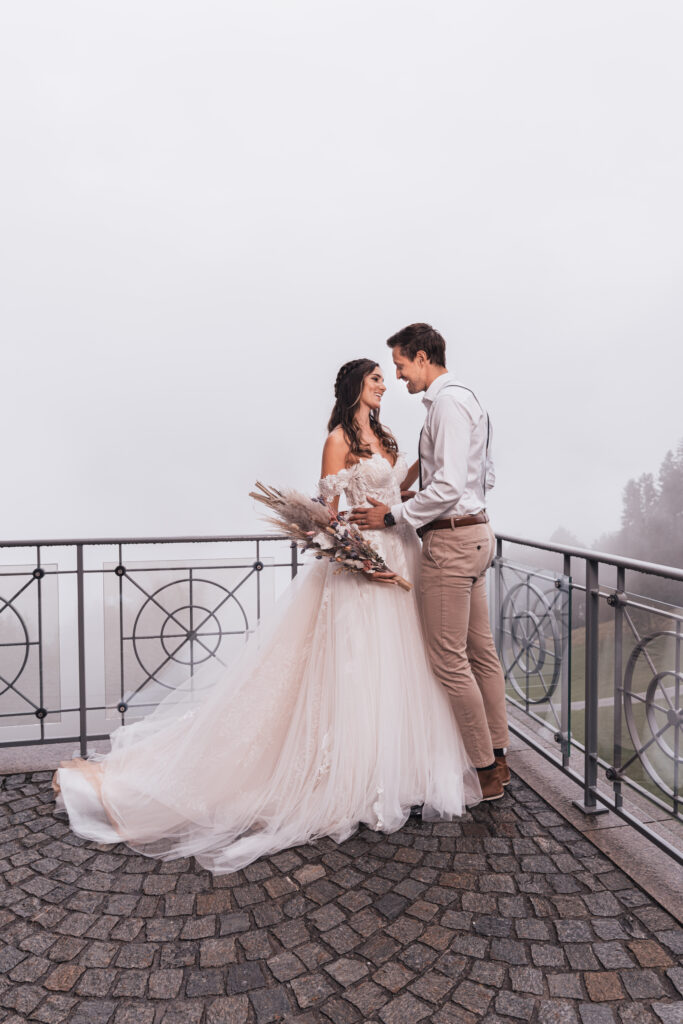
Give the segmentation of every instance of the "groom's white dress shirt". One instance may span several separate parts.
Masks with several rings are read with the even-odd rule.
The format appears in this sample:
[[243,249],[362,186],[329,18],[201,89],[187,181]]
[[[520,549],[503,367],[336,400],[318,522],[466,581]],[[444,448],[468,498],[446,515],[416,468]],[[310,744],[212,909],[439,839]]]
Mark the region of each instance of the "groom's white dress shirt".
[[437,519],[475,514],[486,508],[486,493],[495,483],[493,462],[490,457],[491,439],[487,415],[472,392],[447,372],[435,379],[425,393],[422,400],[427,410],[419,447],[422,471],[422,488],[414,497],[390,508],[396,522],[405,522],[417,528]]

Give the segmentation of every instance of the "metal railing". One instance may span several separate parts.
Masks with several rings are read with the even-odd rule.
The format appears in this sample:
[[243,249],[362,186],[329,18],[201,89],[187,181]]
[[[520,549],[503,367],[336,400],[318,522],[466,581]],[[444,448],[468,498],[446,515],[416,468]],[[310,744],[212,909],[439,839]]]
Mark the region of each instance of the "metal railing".
[[[276,577],[282,585],[296,575],[300,564],[296,545],[277,535],[18,541],[0,543],[0,747],[74,742],[85,756],[89,741],[107,739],[114,727],[140,718],[169,691],[212,659],[226,664],[252,632],[265,607],[276,598]],[[608,807],[680,861],[681,852],[633,813],[625,800],[625,793],[650,801],[677,822],[683,822],[680,784],[683,765],[681,692],[682,682],[683,570],[586,550],[499,535],[494,566],[492,614],[499,654],[505,670],[512,731],[584,788],[580,808],[590,815]],[[656,582],[665,581],[667,601],[657,594]],[[597,784],[601,769],[609,785]],[[538,561],[555,559],[556,568]]]
[[[633,800],[657,806],[675,821],[683,822],[681,783],[683,772],[683,570],[574,547],[542,543],[508,535],[498,535],[494,570],[494,622],[497,646],[505,672],[509,706],[518,713],[511,716],[511,730],[583,788],[583,799],[574,803],[586,814],[611,810],[683,864],[683,852],[633,811]],[[558,757],[543,739],[550,735],[560,747]],[[548,568],[548,555],[557,562],[557,568]]]
[[[212,658],[226,664],[255,627],[266,599],[275,600],[275,574],[284,570],[288,579],[296,576],[299,565],[297,546],[277,535],[18,541],[0,543],[4,563],[0,568],[0,747],[76,742],[85,757],[89,741],[107,739],[114,727],[140,717],[169,691]],[[213,558],[188,557],[188,546],[194,546],[194,555],[212,553]],[[164,547],[166,558],[159,558],[159,547]],[[263,552],[275,549],[274,559]]]

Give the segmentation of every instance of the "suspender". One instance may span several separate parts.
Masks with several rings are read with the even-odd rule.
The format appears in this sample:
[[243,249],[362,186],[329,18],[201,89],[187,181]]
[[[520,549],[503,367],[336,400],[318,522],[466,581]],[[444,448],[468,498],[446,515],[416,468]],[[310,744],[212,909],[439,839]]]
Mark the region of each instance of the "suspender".
[[[440,391],[435,400],[438,400],[439,395],[448,388],[458,387],[468,391],[474,397],[482,412],[486,412],[487,426],[487,432],[484,463],[483,485],[484,499],[486,495],[486,481],[488,456],[490,441],[490,418],[488,412],[484,410],[475,393],[469,388],[463,385],[455,383],[447,383]],[[422,475],[421,444],[422,434],[424,430],[424,423],[419,435],[418,448],[419,489],[422,490]]]

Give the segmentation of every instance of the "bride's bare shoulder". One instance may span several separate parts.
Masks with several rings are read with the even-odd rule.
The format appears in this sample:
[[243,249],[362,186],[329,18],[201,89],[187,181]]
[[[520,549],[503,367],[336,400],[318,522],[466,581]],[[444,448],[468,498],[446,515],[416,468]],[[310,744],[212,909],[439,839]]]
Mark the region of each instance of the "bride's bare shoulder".
[[350,445],[340,425],[329,433],[323,448],[321,477],[338,473],[342,469],[346,468]]
[[348,452],[350,449],[350,444],[343,429],[340,424],[332,430],[328,435],[323,450],[338,451]]

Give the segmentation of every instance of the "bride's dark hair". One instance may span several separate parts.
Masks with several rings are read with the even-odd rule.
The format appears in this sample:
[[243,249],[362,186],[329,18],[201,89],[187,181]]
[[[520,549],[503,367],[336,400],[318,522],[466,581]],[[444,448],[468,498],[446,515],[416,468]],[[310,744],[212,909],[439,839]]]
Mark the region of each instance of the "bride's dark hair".
[[[328,425],[329,433],[340,425],[351,447],[348,456],[349,462],[372,456],[372,451],[362,443],[359,431],[354,421],[354,416],[359,403],[366,377],[378,367],[378,363],[369,359],[361,358],[345,363],[338,372],[335,383],[335,404]],[[370,413],[370,426],[385,451],[394,455],[398,455],[398,445],[391,432],[380,423],[378,410],[372,409]]]

